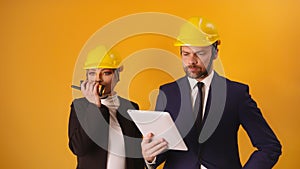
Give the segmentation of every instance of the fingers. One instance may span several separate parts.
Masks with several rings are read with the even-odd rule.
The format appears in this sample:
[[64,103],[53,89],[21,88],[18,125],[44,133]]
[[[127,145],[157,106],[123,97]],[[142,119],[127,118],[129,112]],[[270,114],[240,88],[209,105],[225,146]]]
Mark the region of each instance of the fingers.
[[99,96],[98,90],[99,84],[98,82],[89,81],[85,80],[87,81],[82,82],[81,86],[81,90],[84,97],[90,102],[96,104],[99,108],[101,104],[101,102]]
[[101,105],[101,101],[99,95],[99,83],[97,82],[95,82],[93,88],[93,93],[92,91],[95,101],[95,105],[96,103],[97,107],[100,107]]
[[98,82],[94,82],[93,87],[92,93],[97,96],[99,96],[99,83]]
[[99,87],[99,83],[98,82],[88,81],[87,80],[85,81],[81,84],[81,90],[84,94],[88,95],[97,94],[97,92],[96,94],[97,90],[95,90],[98,85]]
[[159,154],[165,149],[167,148],[167,142],[163,139],[158,139],[160,140],[155,140],[145,144],[145,149],[146,151],[148,156],[153,157],[157,156]]
[[145,143],[143,144],[148,143],[151,141],[151,140],[153,136],[153,133],[148,133],[144,138],[143,137],[142,144]]
[[80,86],[81,86],[81,90],[82,92],[86,90],[86,85],[88,81],[86,80],[82,82]]
[[94,93],[93,92],[94,87],[96,84],[96,82],[90,81],[92,82],[87,82],[86,87],[86,89],[89,93],[90,94]]
[[156,156],[163,152],[164,151],[168,148],[168,144],[167,141],[162,138],[161,139],[153,140],[152,139],[154,135],[151,132],[144,137],[142,142],[141,144],[142,148],[142,152],[143,156],[148,162],[152,162]]

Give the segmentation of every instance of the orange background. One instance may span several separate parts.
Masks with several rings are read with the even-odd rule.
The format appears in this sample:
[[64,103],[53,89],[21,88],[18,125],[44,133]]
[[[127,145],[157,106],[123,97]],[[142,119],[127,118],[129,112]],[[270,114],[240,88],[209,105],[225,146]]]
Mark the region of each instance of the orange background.
[[[252,1],[248,0],[206,1],[193,1],[189,0],[181,1],[168,0],[162,1],[155,0],[149,1],[83,1],[57,1],[46,0],[42,1],[32,0],[0,0],[1,65],[1,82],[2,96],[0,112],[0,148],[1,168],[14,169],[51,169],[55,168],[74,169],[76,164],[76,159],[68,149],[67,129],[68,125],[69,109],[73,97],[71,88],[73,73],[77,58],[84,44],[98,29],[112,21],[126,15],[143,12],[164,12],[184,18],[201,15],[213,21],[217,26],[220,33],[222,42],[219,55],[223,65],[226,76],[232,79],[249,84],[253,98],[257,101],[265,117],[283,144],[283,153],[275,168],[282,169],[297,168],[300,151],[299,128],[299,113],[300,77],[297,68],[300,62],[300,53],[298,42],[300,35],[300,15],[299,11],[300,1],[296,0],[272,0]],[[130,84],[129,98],[139,103],[142,109],[150,109],[154,106],[149,102],[149,94],[161,84],[168,82],[173,79],[170,75],[155,69],[150,69],[138,73]],[[118,45],[124,56],[138,50],[148,48],[160,48],[177,54],[178,49],[172,46],[172,39],[154,35],[145,35],[127,39]],[[244,163],[253,149],[245,133],[240,131],[240,145],[242,162]]]

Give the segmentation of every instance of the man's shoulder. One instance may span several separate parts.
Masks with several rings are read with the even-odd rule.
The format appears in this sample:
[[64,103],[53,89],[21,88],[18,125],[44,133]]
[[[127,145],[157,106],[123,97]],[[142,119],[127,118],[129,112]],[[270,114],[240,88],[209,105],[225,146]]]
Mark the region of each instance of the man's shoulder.
[[173,81],[162,85],[159,87],[164,89],[171,88],[178,88],[178,86],[180,86],[184,84],[189,84],[187,83],[188,81],[188,80],[186,76],[185,76],[183,77],[182,77],[178,79],[175,81]]
[[226,78],[227,84],[229,87],[240,88],[248,88],[248,85],[244,83],[238,81],[227,79],[229,78]]
[[230,79],[226,77],[222,76],[221,76],[216,73],[214,79],[219,81],[221,80],[225,80],[228,87],[240,87],[245,88],[243,87],[248,87],[248,85],[244,83]]

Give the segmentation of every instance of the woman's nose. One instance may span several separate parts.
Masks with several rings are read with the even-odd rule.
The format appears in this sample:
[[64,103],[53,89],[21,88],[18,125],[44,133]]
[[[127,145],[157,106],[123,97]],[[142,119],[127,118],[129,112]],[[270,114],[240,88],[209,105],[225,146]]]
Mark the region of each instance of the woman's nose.
[[95,81],[96,80],[98,82],[102,82],[102,74],[101,73],[97,74]]

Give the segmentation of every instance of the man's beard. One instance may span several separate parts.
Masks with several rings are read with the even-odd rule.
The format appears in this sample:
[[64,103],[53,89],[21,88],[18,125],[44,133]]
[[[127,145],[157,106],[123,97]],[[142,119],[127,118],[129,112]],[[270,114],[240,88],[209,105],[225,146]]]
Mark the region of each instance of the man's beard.
[[[190,65],[188,66],[184,66],[184,70],[186,74],[188,77],[196,79],[205,77],[209,74],[208,73],[206,69],[203,70],[201,67],[194,65]],[[198,71],[193,73],[188,70],[190,68],[196,68],[200,70]]]
[[[184,70],[187,76],[191,78],[197,79],[199,78],[203,78],[207,76],[208,76],[209,72],[211,71],[212,67],[213,58],[211,56],[209,63],[207,67],[203,68],[200,67],[196,65],[192,65],[184,66]],[[191,68],[195,68],[199,69],[199,71],[194,73],[189,72],[188,69]]]

